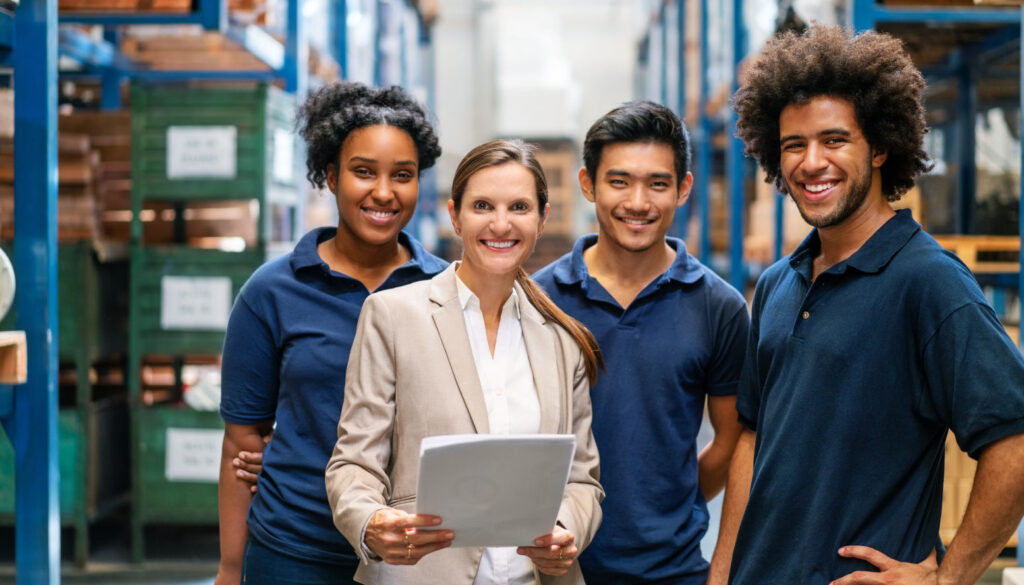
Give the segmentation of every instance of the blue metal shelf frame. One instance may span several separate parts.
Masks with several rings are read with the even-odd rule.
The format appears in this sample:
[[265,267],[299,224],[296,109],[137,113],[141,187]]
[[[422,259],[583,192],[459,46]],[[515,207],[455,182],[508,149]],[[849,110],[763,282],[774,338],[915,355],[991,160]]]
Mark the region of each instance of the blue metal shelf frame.
[[[673,24],[676,31],[677,45],[677,58],[675,71],[671,74],[677,81],[675,104],[665,104],[676,110],[681,119],[685,119],[686,111],[686,8],[684,0],[671,0],[674,7],[675,20]],[[684,205],[676,210],[675,221],[675,227],[677,236],[685,240],[688,235],[689,222],[692,212],[693,206],[688,199]],[[691,154],[695,150],[693,146],[693,135],[691,131]],[[691,197],[693,197],[693,187],[691,187]],[[666,59],[666,71],[669,66]],[[691,156],[691,168],[693,160]]]
[[[701,72],[697,124],[694,130],[695,162],[693,196],[699,197],[700,243],[700,260],[707,265],[712,265],[711,244],[711,166],[714,128],[712,117],[708,111],[709,95],[709,45],[706,34],[700,32],[700,66]],[[733,135],[737,114],[728,106],[728,122],[726,128],[725,181],[729,210],[729,264],[728,279],[733,286],[742,292],[747,286],[748,268],[743,257],[744,221],[748,167],[742,141]],[[746,58],[748,41],[743,18],[743,0],[731,0],[732,20],[729,35],[732,51],[731,66],[733,71],[739,72],[740,63]],[[700,7],[701,31],[708,31],[709,0],[701,0]],[[734,74],[730,84],[730,96],[738,89],[738,75]],[[680,28],[685,24],[680,16]]]
[[56,584],[60,582],[60,524],[58,500],[57,432],[57,356],[56,333],[58,328],[57,299],[57,51],[57,0],[22,0],[14,14],[12,63],[17,91],[15,102],[16,133],[15,138],[15,222],[14,263],[19,290],[15,300],[18,328],[27,332],[27,383],[13,387],[12,412],[1,421],[15,450],[15,557],[17,583]]
[[[851,25],[857,30],[871,30],[878,23],[908,22],[1012,24],[1016,31],[1009,27],[994,35],[991,40],[982,42],[966,51],[955,55],[948,67],[958,76],[961,90],[958,94],[957,113],[958,137],[957,141],[961,169],[959,181],[958,229],[963,233],[968,230],[973,209],[973,200],[967,200],[966,193],[974,193],[974,118],[977,107],[977,76],[975,56],[997,48],[1000,43],[1005,44],[1015,31],[1017,39],[1024,39],[1024,8],[949,8],[893,9],[876,5],[874,0],[848,0],[848,12]],[[1024,111],[1024,42],[1019,42],[1021,53],[1021,111]],[[1020,256],[1021,265],[1018,282],[1018,296],[1024,295],[1024,255]],[[1020,235],[1024,249],[1024,196],[1022,196],[1020,210]],[[1018,337],[1018,345],[1024,349],[1024,326]],[[1018,556],[1019,564],[1024,565],[1024,558]],[[1024,118],[1020,130],[1024,135]],[[1021,188],[1024,194],[1024,173]],[[1024,154],[1022,154],[1022,168],[1024,168]],[[1020,534],[1024,538],[1024,524]],[[1018,546],[1018,555],[1024,546]]]
[[146,13],[124,14],[90,13],[63,12],[59,14],[59,23],[113,26],[147,24],[166,25],[189,24],[198,24],[209,30],[224,30],[227,22],[226,2],[222,0],[198,0],[198,9],[190,13]]
[[708,36],[704,31],[708,30],[709,21],[708,16],[709,0],[701,0],[700,16],[701,22],[700,31],[700,83],[698,107],[698,121],[696,145],[696,173],[694,187],[699,198],[700,228],[700,261],[710,267],[711,259],[710,228],[710,214],[711,196],[710,192],[711,178],[712,131],[710,118],[707,113],[710,92],[708,76],[709,62],[709,49]]
[[348,15],[347,0],[332,0],[332,16],[334,24],[332,28],[334,39],[333,43],[335,52],[334,56],[339,66],[340,76],[343,80],[348,78],[347,48],[348,37],[347,33],[348,21]]
[[[243,80],[266,81],[283,78],[287,91],[303,99],[308,89],[308,46],[301,11],[301,0],[289,0],[287,8],[287,37],[282,47],[269,46],[277,41],[256,27],[227,26],[226,0],[198,0],[197,10],[187,14],[102,14],[60,13],[59,23],[97,25],[108,27],[104,32],[104,40],[99,42],[72,31],[62,31],[60,46],[63,54],[91,67],[84,72],[69,74],[100,76],[104,88],[102,107],[107,110],[121,108],[120,91],[121,82],[125,77],[150,82],[169,82],[191,80]],[[153,71],[142,68],[116,54],[117,33],[114,27],[130,24],[198,24],[209,30],[224,32],[271,67],[273,71]],[[345,0],[334,0],[341,8],[336,7],[335,14],[344,14]],[[342,31],[339,42],[344,42],[345,36]],[[4,31],[0,20],[0,35]],[[345,60],[341,55],[339,64]],[[344,31],[344,25],[337,29]]]
[[[743,249],[745,194],[746,163],[743,142],[733,135],[739,115],[729,107],[729,124],[725,130],[729,133],[726,156],[726,172],[730,206],[729,219],[730,228],[729,257],[729,281],[737,290],[744,291],[746,287],[746,268],[743,257]],[[734,96],[739,87],[739,77],[740,65],[746,56],[747,38],[743,16],[743,8],[744,0],[733,0],[732,56],[733,74],[729,93]]]

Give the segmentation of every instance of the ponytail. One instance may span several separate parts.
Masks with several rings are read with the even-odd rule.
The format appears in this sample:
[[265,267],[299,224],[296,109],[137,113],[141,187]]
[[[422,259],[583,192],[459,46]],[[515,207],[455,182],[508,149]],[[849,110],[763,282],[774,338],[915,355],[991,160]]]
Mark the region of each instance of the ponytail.
[[604,361],[599,347],[594,336],[584,325],[561,310],[529,276],[521,266],[517,274],[516,279],[525,293],[528,301],[543,315],[547,318],[554,321],[569,333],[581,350],[585,363],[586,374],[591,387],[596,383],[598,370],[604,368]]

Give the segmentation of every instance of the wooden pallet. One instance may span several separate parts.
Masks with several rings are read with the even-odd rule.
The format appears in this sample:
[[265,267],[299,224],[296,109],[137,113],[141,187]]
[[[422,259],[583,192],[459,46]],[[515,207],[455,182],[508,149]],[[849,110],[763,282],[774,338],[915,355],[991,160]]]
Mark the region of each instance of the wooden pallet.
[[58,0],[58,11],[75,12],[113,12],[120,13],[143,12],[176,13],[189,13],[192,8],[192,0]]
[[980,274],[1007,273],[1019,273],[1020,269],[1019,259],[1020,247],[1020,238],[1016,236],[956,235],[936,235],[935,238],[942,247],[957,254],[972,272]]
[[152,70],[170,71],[179,70],[202,71],[269,71],[270,67],[234,41],[217,32],[201,32],[197,34],[185,35],[150,36],[131,36],[124,39],[121,45],[121,52],[126,56]]

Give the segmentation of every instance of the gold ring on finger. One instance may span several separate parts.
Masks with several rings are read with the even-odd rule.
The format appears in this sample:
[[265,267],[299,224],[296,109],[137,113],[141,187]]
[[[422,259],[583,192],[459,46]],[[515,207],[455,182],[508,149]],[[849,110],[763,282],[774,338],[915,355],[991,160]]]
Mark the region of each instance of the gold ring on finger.
[[407,560],[411,560],[411,556],[414,545],[410,544],[407,547]]
[[563,559],[564,561],[564,550],[560,548],[558,560],[562,561]]
[[407,532],[405,533],[404,534],[404,543],[408,548],[410,545],[409,540],[408,536],[409,536]]

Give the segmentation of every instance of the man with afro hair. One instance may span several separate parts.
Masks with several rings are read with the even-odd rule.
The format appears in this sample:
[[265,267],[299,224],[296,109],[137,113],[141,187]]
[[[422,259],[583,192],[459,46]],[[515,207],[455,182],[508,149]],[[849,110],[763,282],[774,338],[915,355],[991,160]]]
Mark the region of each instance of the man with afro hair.
[[[889,204],[908,190],[930,163],[921,145],[926,129],[921,95],[925,82],[898,40],[872,31],[856,35],[838,27],[813,26],[801,36],[790,32],[768,42],[735,97],[738,135],[778,189],[791,196],[813,231],[792,254],[769,268],[758,281],[753,302],[749,341],[736,403],[743,430],[731,467],[719,543],[712,565],[711,583],[723,583],[727,569],[733,585],[778,584],[974,583],[1006,543],[1024,511],[1024,359],[1005,332],[968,269],[924,232],[907,211],[894,212]],[[942,498],[944,440],[951,429],[961,447],[979,461],[970,502],[959,532],[944,555],[938,533]]]

